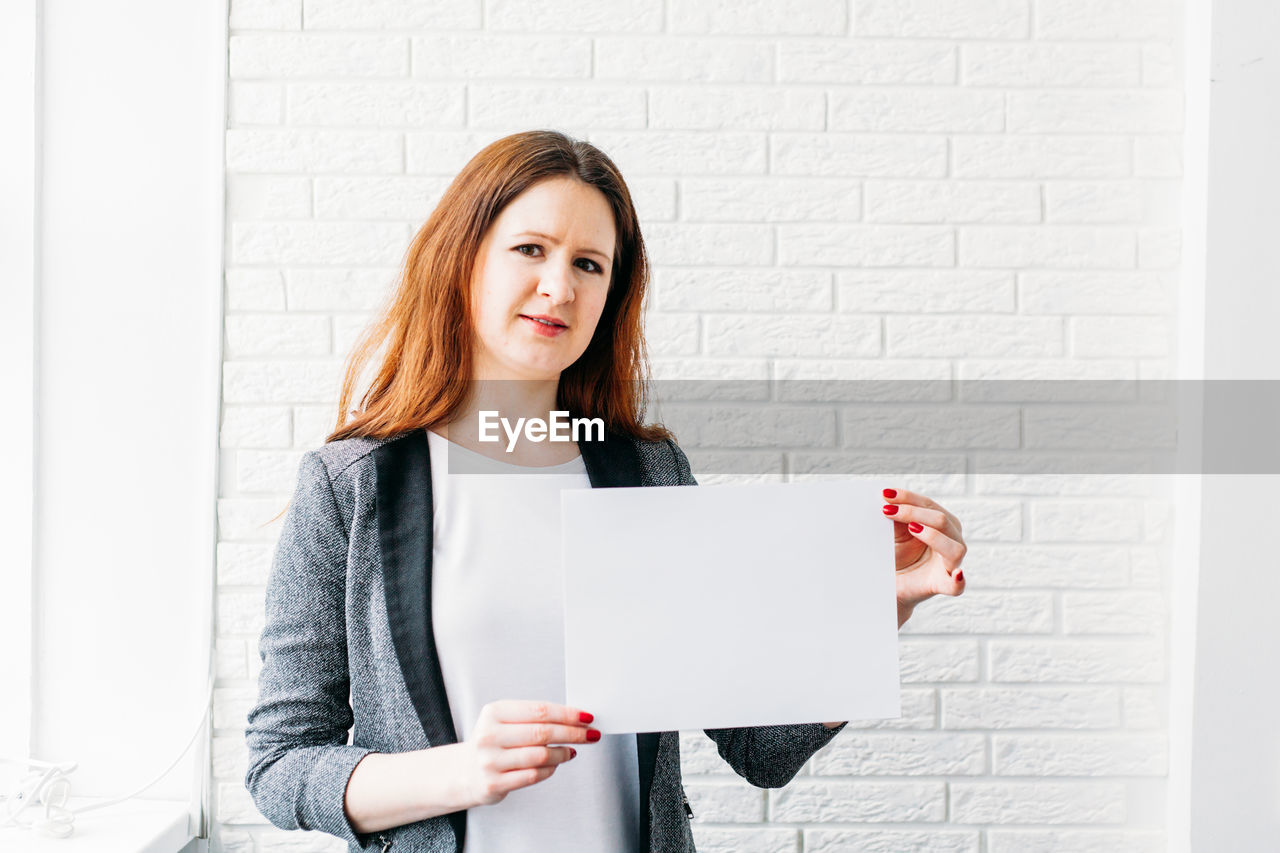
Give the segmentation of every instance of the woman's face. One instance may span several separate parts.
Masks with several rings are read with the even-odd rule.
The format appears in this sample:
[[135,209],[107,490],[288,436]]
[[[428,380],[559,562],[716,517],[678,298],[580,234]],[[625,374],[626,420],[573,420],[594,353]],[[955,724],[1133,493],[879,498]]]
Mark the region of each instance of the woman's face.
[[[606,302],[614,255],[615,223],[607,199],[598,189],[573,178],[556,176],[530,186],[505,207],[491,225],[480,246],[472,282],[472,316],[475,333],[474,379],[553,379],[578,359],[588,346]],[[533,317],[547,318],[553,325],[541,323]]]

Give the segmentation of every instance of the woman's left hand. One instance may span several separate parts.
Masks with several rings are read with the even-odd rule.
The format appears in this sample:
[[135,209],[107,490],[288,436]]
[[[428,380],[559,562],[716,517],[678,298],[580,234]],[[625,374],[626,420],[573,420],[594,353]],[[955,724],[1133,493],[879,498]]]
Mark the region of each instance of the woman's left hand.
[[925,496],[900,489],[885,489],[883,513],[893,520],[895,550],[897,597],[899,610],[908,613],[919,603],[937,594],[957,596],[963,592],[964,578],[960,566],[967,551],[959,520],[942,506]]

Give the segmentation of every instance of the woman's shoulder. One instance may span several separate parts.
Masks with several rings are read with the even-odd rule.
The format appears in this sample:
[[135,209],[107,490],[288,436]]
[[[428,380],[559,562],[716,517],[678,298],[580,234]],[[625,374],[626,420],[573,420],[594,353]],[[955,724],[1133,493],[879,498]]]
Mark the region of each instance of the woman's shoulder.
[[344,474],[363,463],[371,462],[370,456],[378,447],[406,436],[408,432],[396,436],[381,438],[363,437],[359,436],[327,442],[311,451],[325,466],[331,480],[336,480]]

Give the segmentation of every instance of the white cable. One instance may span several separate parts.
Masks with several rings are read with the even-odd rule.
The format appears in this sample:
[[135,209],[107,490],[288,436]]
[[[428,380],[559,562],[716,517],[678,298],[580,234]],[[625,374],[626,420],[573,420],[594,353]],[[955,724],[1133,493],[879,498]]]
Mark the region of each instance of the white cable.
[[[31,759],[16,759],[0,758],[0,761],[23,764],[39,769],[32,770],[4,797],[6,805],[5,812],[0,818],[0,827],[18,826],[34,829],[49,837],[68,837],[74,830],[74,814],[64,807],[68,797],[70,781],[65,777],[78,766],[75,761],[58,764]],[[34,815],[36,802],[44,806],[42,815]],[[29,808],[34,813],[26,820],[20,818]]]
[[[163,772],[132,793],[122,797],[73,809],[66,808],[71,783],[68,776],[79,765],[75,761],[56,763],[32,759],[12,759],[0,757],[0,761],[25,765],[32,769],[6,794],[0,794],[0,800],[6,804],[0,819],[0,827],[24,827],[36,830],[49,837],[64,838],[74,833],[74,821],[77,814],[113,805],[136,797],[166,776],[187,753],[207,722],[216,675],[211,674],[205,700],[201,708],[200,719],[195,731],[183,750]],[[20,816],[29,809],[34,812],[38,804],[43,805],[43,815],[30,815],[28,820],[22,820]]]

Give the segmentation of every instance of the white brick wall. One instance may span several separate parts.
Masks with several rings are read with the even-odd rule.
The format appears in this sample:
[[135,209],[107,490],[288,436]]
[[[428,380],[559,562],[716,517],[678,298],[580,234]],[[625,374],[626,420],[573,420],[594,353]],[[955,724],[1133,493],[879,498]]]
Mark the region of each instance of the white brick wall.
[[[300,453],[319,444],[332,426],[343,358],[393,280],[404,248],[453,175],[484,144],[510,132],[549,125],[596,143],[618,162],[636,197],[655,270],[649,338],[658,376],[728,378],[1164,378],[1172,366],[1182,115],[1178,55],[1179,5],[1173,0],[806,0],[752,4],[722,0],[539,0],[231,0],[227,156],[226,336],[214,751],[216,851],[344,850],[332,837],[279,832],[265,823],[244,791],[243,718],[255,695],[263,589],[279,524],[262,526],[287,500]],[[700,851],[1163,851],[1160,809],[1167,769],[1167,508],[1158,485],[1116,478],[972,477],[950,473],[937,469],[913,483],[962,517],[970,545],[964,597],[928,601],[902,631],[903,718],[852,724],[784,790],[759,791],[734,775],[701,732],[683,733],[684,769]],[[996,405],[972,422],[973,448],[998,450],[1027,435],[1071,429],[1070,411],[1021,427]],[[839,434],[839,408],[824,417],[797,417],[820,447],[791,459],[791,470],[805,470]]]

